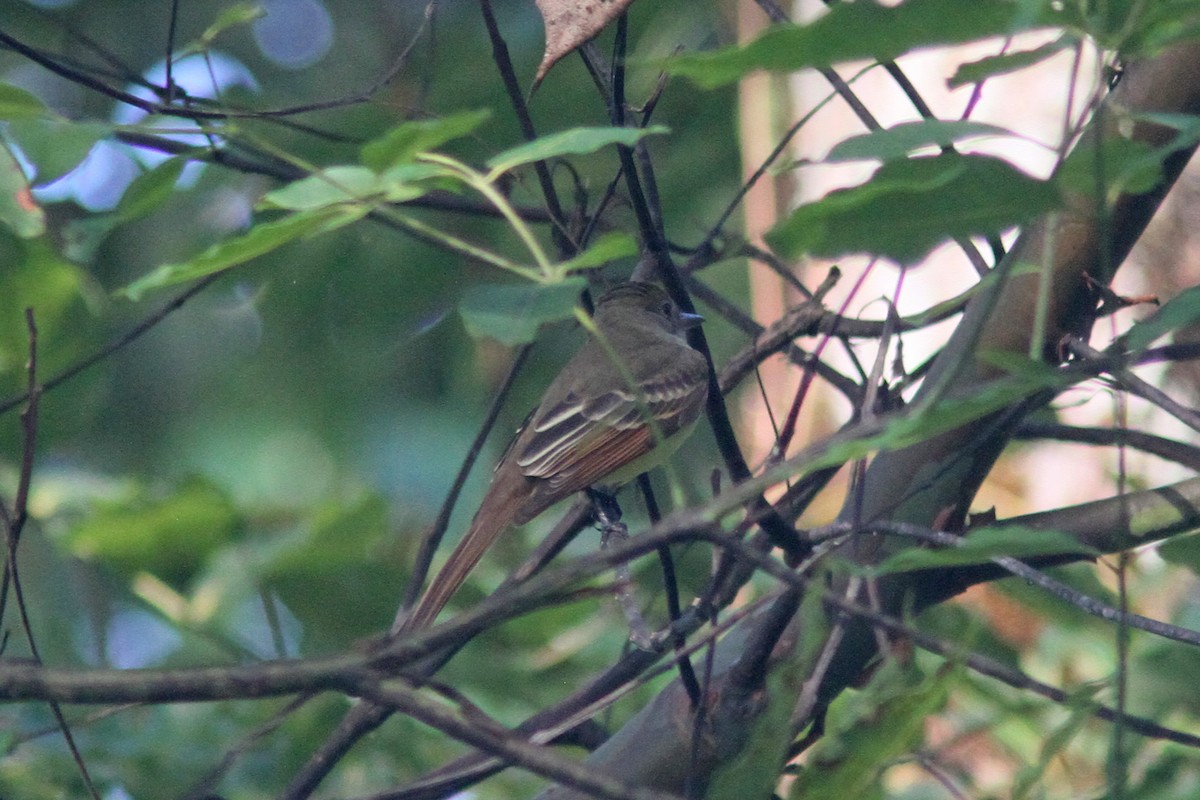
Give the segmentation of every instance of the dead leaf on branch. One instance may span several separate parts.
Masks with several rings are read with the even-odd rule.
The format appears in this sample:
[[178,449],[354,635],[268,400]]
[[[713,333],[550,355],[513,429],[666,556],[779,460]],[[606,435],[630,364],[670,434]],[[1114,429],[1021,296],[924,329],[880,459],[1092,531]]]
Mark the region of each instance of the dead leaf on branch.
[[546,32],[546,44],[543,59],[537,71],[534,84],[538,85],[553,65],[564,56],[594,37],[610,22],[618,17],[630,4],[633,0],[536,0],[536,4],[543,18]]

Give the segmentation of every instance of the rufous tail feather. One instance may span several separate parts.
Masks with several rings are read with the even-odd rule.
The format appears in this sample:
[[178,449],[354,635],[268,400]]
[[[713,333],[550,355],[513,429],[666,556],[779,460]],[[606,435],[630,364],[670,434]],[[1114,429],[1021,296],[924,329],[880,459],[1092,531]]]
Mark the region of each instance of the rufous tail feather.
[[399,634],[423,629],[431,625],[437,616],[498,537],[512,525],[531,493],[531,481],[519,471],[515,464],[506,464],[501,467],[507,474],[494,476],[490,488],[466,533],[459,542],[440,571],[436,575],[400,628]]

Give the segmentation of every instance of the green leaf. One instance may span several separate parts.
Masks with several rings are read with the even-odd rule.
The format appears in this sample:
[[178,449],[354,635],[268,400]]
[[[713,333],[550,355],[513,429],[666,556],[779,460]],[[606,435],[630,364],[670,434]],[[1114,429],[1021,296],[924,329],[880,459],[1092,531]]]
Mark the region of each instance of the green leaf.
[[1074,18],[1065,20],[1084,29],[1100,49],[1120,51],[1124,59],[1135,60],[1156,55],[1173,42],[1183,39],[1194,39],[1200,23],[1197,17],[1200,10],[1194,0],[1156,0],[1152,3],[1122,1],[1101,7],[1069,3],[1063,4],[1064,10]]
[[1131,352],[1138,352],[1147,348],[1156,340],[1165,335],[1193,324],[1200,320],[1200,286],[1193,286],[1183,291],[1168,301],[1148,317],[1136,323],[1121,337],[1124,347]]
[[262,207],[299,211],[314,210],[345,203],[360,201],[380,193],[378,177],[372,170],[358,166],[337,166],[327,168],[266,194],[260,202]]
[[914,548],[904,550],[890,557],[871,572],[878,575],[952,566],[983,564],[998,556],[1024,558],[1032,556],[1066,554],[1097,554],[1093,549],[1080,544],[1076,539],[1060,531],[1046,530],[1016,525],[999,525],[979,529],[963,537],[957,546],[934,549]]
[[170,158],[148,171],[138,176],[126,189],[114,212],[115,216],[121,221],[127,221],[145,216],[158,208],[170,197],[187,162],[183,157]]
[[542,324],[558,321],[572,317],[581,291],[588,285],[582,277],[571,277],[558,284],[544,285],[532,284],[496,285],[475,286],[467,291],[459,305],[459,310],[471,335],[477,337],[489,337],[509,346],[532,341]]
[[837,144],[824,159],[828,162],[875,159],[885,161],[904,158],[915,150],[929,146],[945,147],[963,139],[987,136],[1015,136],[1013,132],[999,126],[965,120],[955,120],[947,121],[933,119],[899,124],[890,128],[852,137]]
[[858,251],[891,258],[901,264],[912,264],[948,238],[998,233],[1055,207],[1058,197],[1051,183],[1036,180],[1003,161],[994,157],[948,153],[936,156],[888,162],[878,169],[868,182],[856,187],[834,191],[821,200],[800,207],[767,235],[768,243],[788,257],[804,254],[834,258]]
[[664,126],[657,125],[646,128],[605,127],[580,127],[542,137],[499,153],[487,162],[487,166],[496,173],[506,172],[520,165],[567,155],[581,155],[591,153],[607,145],[616,144],[632,146],[646,136],[669,133],[669,129]]
[[[25,308],[34,308],[40,335],[39,348],[45,360],[39,359],[43,369],[50,373],[46,360],[52,364],[91,341],[96,329],[77,314],[88,296],[90,276],[63,257],[53,236],[43,236],[20,241],[0,230],[0,246],[4,247],[5,256],[0,265],[0,373],[9,392],[23,384],[29,344],[24,315]],[[15,377],[23,383],[16,385],[10,381]]]
[[97,123],[81,123],[58,119],[18,119],[7,123],[8,133],[17,143],[26,157],[37,167],[38,171],[34,185],[43,186],[71,171],[85,158],[96,143],[113,133],[110,126]]
[[1009,35],[1034,26],[1035,21],[1016,4],[1003,0],[972,0],[968,14],[959,0],[911,0],[889,7],[865,0],[837,4],[826,13],[807,25],[774,25],[752,42],[707,53],[677,56],[664,64],[669,73],[686,77],[704,87],[712,88],[732,82],[755,70],[792,71],[815,67],[828,67],[842,62],[869,59],[886,62],[917,48],[967,42],[992,36]]
[[203,277],[246,262],[304,236],[336,229],[359,219],[368,212],[369,208],[330,207],[308,212],[299,212],[277,220],[256,224],[244,234],[220,242],[188,261],[164,264],[121,289],[118,293],[136,302],[149,291]]
[[260,200],[261,207],[298,211],[311,211],[351,203],[399,202],[414,199],[428,192],[432,187],[428,185],[420,185],[417,181],[442,174],[437,168],[424,165],[405,164],[393,168],[380,175],[366,167],[354,165],[329,167],[267,194]]
[[638,253],[638,244],[630,235],[619,232],[609,232],[600,237],[582,252],[557,267],[562,274],[600,266],[617,259],[632,256]]
[[39,98],[24,90],[6,83],[0,83],[0,119],[5,121],[22,119],[41,118],[51,116],[51,112]]
[[962,681],[963,669],[951,665],[927,676],[906,659],[886,658],[862,691],[844,693],[830,706],[825,723],[826,733],[809,755],[806,765],[791,787],[788,797],[807,800],[845,800],[880,796],[878,785],[883,770],[897,759],[919,747],[927,719],[944,708],[950,693]]
[[1067,190],[1094,197],[1103,193],[1105,197],[1112,198],[1119,192],[1140,193],[1154,189],[1163,179],[1162,165],[1169,156],[1200,142],[1200,117],[1185,114],[1147,113],[1131,116],[1129,121],[1148,122],[1176,129],[1176,135],[1162,145],[1152,146],[1145,141],[1128,139],[1121,135],[1107,137],[1098,148],[1094,140],[1084,139],[1073,149],[1056,176],[1056,180]]
[[977,83],[994,76],[1016,72],[1053,57],[1061,51],[1075,47],[1079,39],[1069,33],[1033,49],[986,57],[973,62],[962,63],[948,82],[949,89],[954,89],[964,85]]
[[37,203],[32,194],[24,172],[9,148],[0,139],[0,224],[8,227],[20,238],[36,238],[45,232],[45,217],[43,209]]
[[1162,180],[1162,157],[1158,150],[1145,143],[1118,136],[1105,140],[1098,153],[1094,142],[1082,141],[1073,149],[1054,178],[1063,189],[1092,197],[1102,195],[1110,198],[1119,192],[1141,193],[1150,190]]
[[186,482],[169,495],[156,497],[140,492],[133,497],[102,505],[77,525],[68,535],[69,548],[80,558],[101,560],[123,571],[149,571],[178,587],[192,576],[210,552],[233,539],[240,529],[241,519],[228,497],[214,485],[197,478]]
[[[1011,797],[1015,800],[1022,800],[1030,795],[1037,787],[1042,786],[1045,775],[1052,762],[1059,758],[1070,743],[1093,717],[1097,706],[1095,695],[1102,689],[1099,684],[1084,686],[1074,692],[1066,703],[1070,713],[1066,721],[1050,732],[1043,741],[1037,764],[1027,765],[1021,769],[1017,776]],[[1039,791],[1035,796],[1043,796]]]
[[1167,562],[1190,569],[1195,575],[1200,575],[1200,534],[1195,533],[1184,536],[1176,537],[1159,545],[1157,549],[1160,556]]
[[1059,369],[1039,359],[1033,359],[1025,354],[1008,351],[982,350],[979,354],[979,358],[982,362],[996,366],[1013,376],[1022,379],[1026,385],[1048,388],[1058,385],[1066,378]]
[[491,110],[481,110],[460,112],[438,119],[405,122],[364,145],[361,150],[361,160],[363,164],[376,172],[381,172],[394,165],[410,161],[419,153],[434,149],[449,141],[462,137],[473,131],[490,118]]

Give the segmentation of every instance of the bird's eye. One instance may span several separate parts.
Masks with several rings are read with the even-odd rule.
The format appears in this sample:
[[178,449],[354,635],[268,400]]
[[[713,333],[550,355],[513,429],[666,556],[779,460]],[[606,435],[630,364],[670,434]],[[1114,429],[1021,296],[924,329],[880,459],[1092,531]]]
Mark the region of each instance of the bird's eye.
[[664,302],[661,307],[661,311],[665,316],[670,317],[672,316],[672,304],[669,302]]

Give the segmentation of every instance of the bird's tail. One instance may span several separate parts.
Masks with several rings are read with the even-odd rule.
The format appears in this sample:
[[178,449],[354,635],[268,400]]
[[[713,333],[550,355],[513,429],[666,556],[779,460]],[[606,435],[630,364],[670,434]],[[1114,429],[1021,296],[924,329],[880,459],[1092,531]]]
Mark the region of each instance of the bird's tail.
[[514,523],[530,494],[530,479],[523,475],[514,463],[505,463],[494,477],[485,498],[465,534],[399,629],[401,634],[423,629],[430,625],[494,542]]

